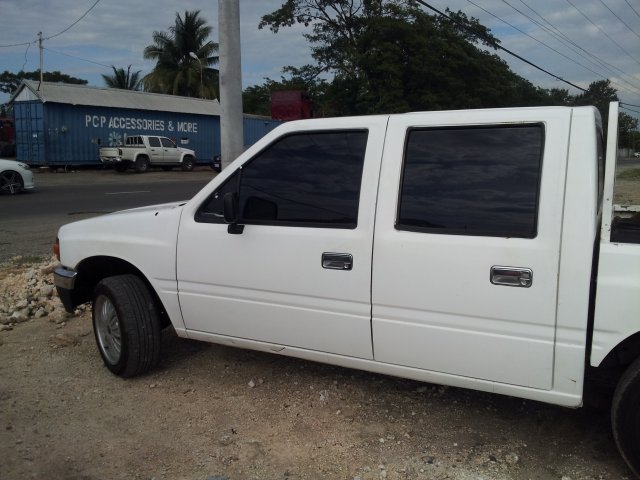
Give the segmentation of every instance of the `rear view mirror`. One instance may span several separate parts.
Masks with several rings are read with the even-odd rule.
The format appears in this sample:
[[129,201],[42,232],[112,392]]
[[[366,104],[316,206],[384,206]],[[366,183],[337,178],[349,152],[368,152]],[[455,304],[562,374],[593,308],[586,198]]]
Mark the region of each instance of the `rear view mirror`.
[[238,218],[238,198],[237,193],[229,192],[224,195],[223,201],[223,212],[226,223],[236,223]]
[[223,211],[225,222],[229,224],[228,229],[228,233],[233,234],[242,234],[245,225],[238,225],[239,215],[239,205],[238,194],[234,192],[225,193],[223,200]]

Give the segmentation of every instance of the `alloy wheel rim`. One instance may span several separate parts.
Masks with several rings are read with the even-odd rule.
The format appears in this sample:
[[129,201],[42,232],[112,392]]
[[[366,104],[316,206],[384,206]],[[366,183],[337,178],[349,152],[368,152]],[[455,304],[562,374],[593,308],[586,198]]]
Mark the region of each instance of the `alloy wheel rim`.
[[0,190],[11,194],[15,193],[21,189],[21,184],[17,174],[12,172],[5,172],[0,175]]
[[96,332],[100,348],[106,360],[113,365],[117,364],[121,357],[122,343],[121,331],[119,321],[115,307],[111,301],[105,296],[101,295],[96,301],[95,322]]

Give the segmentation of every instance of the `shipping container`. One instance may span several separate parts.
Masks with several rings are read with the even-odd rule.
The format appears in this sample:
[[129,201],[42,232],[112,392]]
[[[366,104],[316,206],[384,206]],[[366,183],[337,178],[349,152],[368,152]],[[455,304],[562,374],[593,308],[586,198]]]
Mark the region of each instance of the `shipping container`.
[[[198,163],[210,163],[213,156],[221,153],[219,103],[214,101],[113,89],[106,89],[44,82],[38,91],[38,82],[24,81],[12,98],[16,131],[16,159],[35,166],[100,165],[98,151],[101,146],[116,146],[122,144],[127,136],[142,134],[165,136],[174,140],[176,144],[195,151]],[[244,146],[250,146],[280,123],[265,117],[246,115],[244,119]]]

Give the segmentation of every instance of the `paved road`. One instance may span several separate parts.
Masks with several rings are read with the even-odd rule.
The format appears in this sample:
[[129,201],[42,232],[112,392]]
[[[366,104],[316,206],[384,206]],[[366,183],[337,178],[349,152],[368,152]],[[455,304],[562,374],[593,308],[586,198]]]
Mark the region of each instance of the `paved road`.
[[192,172],[152,172],[145,174],[126,173],[122,174],[107,170],[84,171],[65,173],[35,171],[36,190],[13,196],[0,196],[0,264],[17,255],[30,256],[49,255],[58,229],[62,224],[123,209],[189,199],[216,175],[211,169],[199,168]]

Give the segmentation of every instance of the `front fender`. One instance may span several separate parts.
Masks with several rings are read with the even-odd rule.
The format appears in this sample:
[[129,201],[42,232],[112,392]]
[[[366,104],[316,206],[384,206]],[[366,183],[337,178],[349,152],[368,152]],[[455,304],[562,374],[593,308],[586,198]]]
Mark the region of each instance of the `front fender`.
[[176,273],[176,250],[177,236],[182,208],[181,204],[169,204],[130,210],[73,223],[61,227],[58,235],[60,243],[60,256],[62,265],[68,269],[78,272],[77,292],[73,294],[73,302],[87,301],[87,291],[104,276],[124,273],[135,273],[148,283],[162,303],[171,321],[178,330],[184,327],[178,301]]

